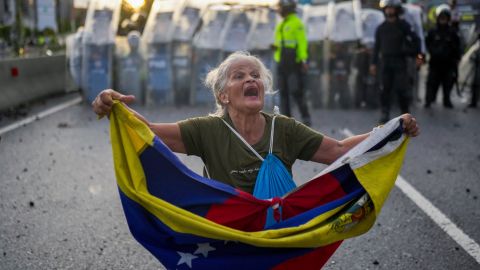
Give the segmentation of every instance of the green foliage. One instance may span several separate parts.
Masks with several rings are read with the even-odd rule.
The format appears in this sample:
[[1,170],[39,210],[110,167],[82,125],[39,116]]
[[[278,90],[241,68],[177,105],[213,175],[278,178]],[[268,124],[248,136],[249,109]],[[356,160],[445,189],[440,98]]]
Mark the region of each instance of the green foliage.
[[7,25],[0,25],[0,39],[2,39],[8,42],[10,42],[11,28],[11,26]]

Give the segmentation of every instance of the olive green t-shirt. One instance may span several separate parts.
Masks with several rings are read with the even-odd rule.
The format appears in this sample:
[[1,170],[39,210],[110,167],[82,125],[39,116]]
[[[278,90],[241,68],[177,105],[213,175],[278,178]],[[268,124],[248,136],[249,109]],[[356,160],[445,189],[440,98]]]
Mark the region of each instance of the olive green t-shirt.
[[[187,154],[198,156],[202,159],[211,178],[220,181],[247,192],[252,193],[254,188],[256,178],[261,166],[262,162],[225,124],[219,116],[207,116],[203,117],[192,118],[178,122]],[[275,122],[273,149],[273,154],[281,160],[290,173],[292,166],[296,159],[310,160],[320,145],[324,136],[292,118],[278,115]],[[262,113],[266,120],[265,131],[260,141],[252,146],[262,157],[266,157],[269,149],[271,126],[273,115]],[[225,114],[222,118],[233,127],[234,126],[229,116]]]

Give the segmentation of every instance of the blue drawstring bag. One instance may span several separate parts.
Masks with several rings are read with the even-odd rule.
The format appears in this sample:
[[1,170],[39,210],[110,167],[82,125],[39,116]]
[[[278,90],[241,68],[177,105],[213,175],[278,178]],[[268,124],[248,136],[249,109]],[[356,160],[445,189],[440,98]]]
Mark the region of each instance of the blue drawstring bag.
[[250,144],[248,144],[238,132],[225,121],[222,119],[224,122],[232,131],[262,162],[261,167],[256,179],[256,183],[253,192],[253,196],[259,199],[268,200],[272,200],[272,206],[268,209],[265,226],[266,228],[282,220],[281,215],[281,202],[280,197],[293,190],[296,186],[291,175],[284,165],[282,161],[280,160],[272,153],[273,149],[274,127],[276,115],[272,120],[272,125],[271,129],[269,153],[265,159],[260,156],[253,148]]
[[[271,153],[270,152],[264,160],[257,176],[253,194],[256,198],[263,199],[272,199],[281,197],[295,188],[297,188],[289,172],[285,167],[281,160]],[[268,209],[266,219],[265,228],[269,227],[277,222],[281,221],[281,204],[277,203]],[[277,218],[274,217],[274,211],[277,211]]]

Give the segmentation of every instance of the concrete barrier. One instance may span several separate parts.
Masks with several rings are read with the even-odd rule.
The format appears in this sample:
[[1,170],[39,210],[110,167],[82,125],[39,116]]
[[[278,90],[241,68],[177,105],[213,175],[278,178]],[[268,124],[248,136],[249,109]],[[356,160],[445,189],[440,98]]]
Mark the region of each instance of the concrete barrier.
[[23,58],[0,60],[0,111],[4,110],[54,94],[62,93],[66,91],[66,60],[65,55],[35,57],[31,58]]

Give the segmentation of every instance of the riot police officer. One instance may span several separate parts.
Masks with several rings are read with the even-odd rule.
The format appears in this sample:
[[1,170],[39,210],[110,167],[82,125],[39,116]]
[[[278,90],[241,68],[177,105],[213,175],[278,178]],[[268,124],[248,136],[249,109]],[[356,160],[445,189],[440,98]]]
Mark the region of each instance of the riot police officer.
[[451,20],[451,11],[449,5],[443,4],[436,8],[436,27],[430,30],[427,35],[426,40],[427,50],[430,56],[429,63],[429,70],[427,79],[425,105],[427,109],[431,104],[435,102],[438,89],[441,84],[443,93],[443,105],[447,108],[453,108],[450,98],[450,93],[456,79],[457,67],[461,57],[460,39],[455,28],[450,24]]
[[408,113],[410,104],[412,97],[412,89],[409,89],[408,82],[407,57],[416,57],[420,52],[420,43],[419,38],[412,30],[410,25],[403,19],[399,17],[403,12],[402,4],[400,0],[381,0],[379,4],[383,11],[385,16],[385,20],[377,29],[375,33],[375,41],[372,64],[370,67],[370,73],[376,74],[378,65],[381,73],[381,92],[380,96],[381,108],[381,117],[380,122],[383,123],[389,120],[392,95],[396,95],[398,100],[400,109],[402,113]]
[[296,14],[296,2],[293,0],[280,0],[278,6],[278,11],[283,19],[276,27],[275,32],[274,50],[275,48],[274,58],[277,63],[277,68],[278,82],[280,91],[281,103],[281,111],[284,115],[291,116],[290,99],[290,95],[293,95],[299,109],[304,124],[311,125],[310,113],[305,99],[304,86],[304,77],[307,70],[308,44],[304,25],[301,20]]

